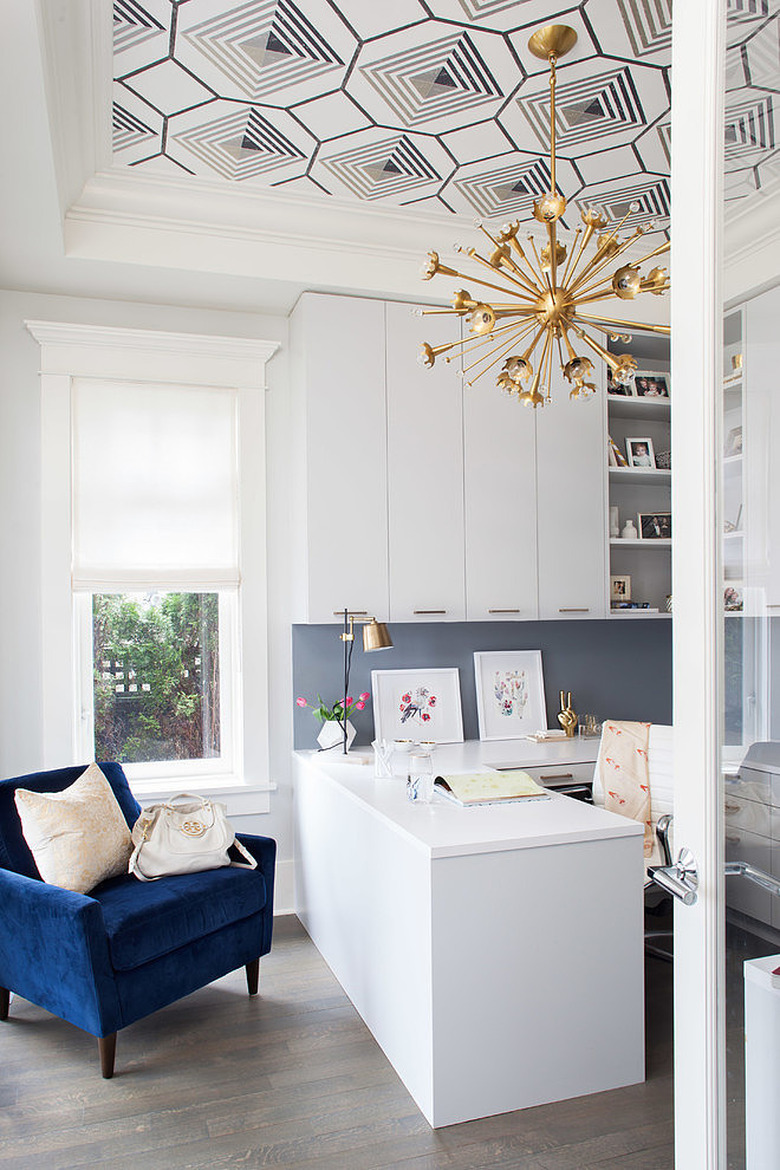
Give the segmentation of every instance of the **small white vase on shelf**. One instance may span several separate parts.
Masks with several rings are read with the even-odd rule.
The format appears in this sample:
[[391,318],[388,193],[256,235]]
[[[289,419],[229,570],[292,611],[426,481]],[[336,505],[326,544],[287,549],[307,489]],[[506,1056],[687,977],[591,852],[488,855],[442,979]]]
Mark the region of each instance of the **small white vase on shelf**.
[[[325,720],[317,737],[321,750],[336,752],[343,747],[344,736],[343,725],[339,720]],[[346,723],[347,737],[347,749],[348,751],[355,737],[356,732],[354,727],[348,719]]]
[[638,539],[638,532],[634,523],[633,520],[628,520],[623,527],[621,534],[621,539]]

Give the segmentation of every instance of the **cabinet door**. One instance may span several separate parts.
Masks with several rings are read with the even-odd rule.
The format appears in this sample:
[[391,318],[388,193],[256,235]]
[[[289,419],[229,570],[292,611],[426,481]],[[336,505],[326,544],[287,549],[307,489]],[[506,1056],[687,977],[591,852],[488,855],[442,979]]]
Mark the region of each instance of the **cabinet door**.
[[332,623],[336,612],[346,607],[386,619],[388,614],[386,438],[384,359],[384,303],[353,298],[306,294],[298,304],[293,319],[291,340],[305,413],[306,483],[304,530],[296,534],[306,561],[303,571],[307,592],[303,621]]
[[539,581],[539,618],[597,618],[605,616],[606,581],[607,569],[605,549],[605,491],[606,473],[604,405],[600,394],[586,401],[570,400],[561,385],[553,405],[537,409],[537,486]]
[[415,317],[409,304],[387,304],[388,511],[389,519],[390,616],[393,621],[463,620],[465,616],[462,390],[455,364],[447,365],[440,357],[433,369],[424,369],[416,360],[423,339],[433,344],[458,338],[458,324],[452,317]]
[[472,621],[529,620],[537,618],[537,547],[535,437],[535,413],[496,387],[494,374],[489,372],[471,387],[464,387],[465,521],[467,620]]

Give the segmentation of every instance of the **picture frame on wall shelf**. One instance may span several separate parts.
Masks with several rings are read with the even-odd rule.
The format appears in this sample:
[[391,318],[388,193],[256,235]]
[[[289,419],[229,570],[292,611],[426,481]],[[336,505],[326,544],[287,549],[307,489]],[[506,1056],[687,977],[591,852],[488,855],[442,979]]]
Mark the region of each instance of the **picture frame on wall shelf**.
[[479,732],[480,740],[498,740],[523,738],[547,728],[547,720],[541,650],[514,650],[504,651],[474,652],[474,662]]
[[631,575],[612,575],[610,578],[610,597],[612,605],[620,603],[629,602],[631,599]]
[[743,429],[741,425],[730,429],[727,434],[724,447],[724,457],[729,458],[743,454]]
[[638,513],[638,525],[640,539],[646,540],[659,539],[671,539],[672,533],[672,517],[671,512],[656,512],[652,513]]
[[634,393],[638,398],[670,399],[670,385],[668,375],[654,371],[644,371],[636,370],[634,377]]
[[642,469],[656,469],[656,464],[653,443],[650,437],[627,437],[625,441],[628,464],[631,468]]
[[625,384],[617,383],[614,379],[613,372],[609,366],[607,366],[607,393],[612,396],[629,397],[634,396],[634,390],[632,382]]
[[417,668],[413,669],[375,670],[371,671],[375,740],[414,740],[440,744],[463,742],[463,730],[459,668]]

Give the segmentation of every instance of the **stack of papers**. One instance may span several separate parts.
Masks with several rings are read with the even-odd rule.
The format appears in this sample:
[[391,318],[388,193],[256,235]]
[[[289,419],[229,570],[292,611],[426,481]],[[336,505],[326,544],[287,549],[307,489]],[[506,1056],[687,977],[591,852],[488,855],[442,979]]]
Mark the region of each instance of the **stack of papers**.
[[525,737],[525,738],[534,742],[543,742],[564,739],[566,738],[566,732],[562,729],[547,729],[538,731]]
[[520,770],[493,771],[471,774],[459,774],[436,777],[435,790],[463,807],[475,805],[534,799],[550,799],[550,794],[527,773]]

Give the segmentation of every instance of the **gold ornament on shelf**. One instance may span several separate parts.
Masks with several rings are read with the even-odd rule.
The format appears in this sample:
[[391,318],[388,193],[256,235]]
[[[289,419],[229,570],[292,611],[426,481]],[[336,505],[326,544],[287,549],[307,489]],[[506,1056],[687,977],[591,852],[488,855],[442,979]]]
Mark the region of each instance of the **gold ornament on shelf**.
[[561,690],[559,695],[561,709],[558,715],[558,720],[564,730],[567,737],[570,738],[574,737],[575,732],[578,722],[578,718],[572,706],[572,693]]
[[[491,279],[466,275],[442,263],[437,252],[430,252],[421,276],[426,280],[442,275],[465,280],[507,297],[509,301],[481,300],[463,288],[455,292],[450,309],[418,310],[422,314],[455,314],[466,319],[470,333],[464,340],[436,346],[424,342],[419,361],[430,368],[441,355],[447,363],[457,356],[483,351],[461,370],[468,385],[504,360],[497,378],[498,386],[533,408],[550,401],[555,350],[562,373],[571,385],[570,398],[586,398],[595,393],[592,358],[577,353],[574,347],[578,341],[610,366],[615,383],[626,385],[632,380],[638,364],[630,354],[614,355],[605,347],[608,340],[630,342],[625,327],[669,335],[669,326],[646,324],[602,316],[590,307],[607,298],[632,300],[641,293],[662,294],[670,287],[666,269],[655,267],[643,278],[640,265],[670,250],[667,240],[639,260],[624,263],[604,274],[606,269],[653,225],[640,225],[622,241],[618,234],[624,222],[639,209],[634,202],[613,229],[605,232],[607,221],[602,209],[591,205],[581,208],[582,227],[578,227],[569,247],[558,240],[558,224],[568,204],[556,185],[556,62],[576,44],[576,32],[566,25],[550,25],[535,32],[528,42],[530,52],[550,65],[550,189],[534,203],[533,216],[547,228],[548,242],[539,249],[533,235],[528,234],[526,247],[519,242],[520,221],[505,224],[495,235],[480,223],[476,224],[492,246],[483,257],[474,247],[453,249],[488,271]],[[595,250],[587,259],[586,250],[596,236]],[[603,334],[604,345],[593,334]],[[520,353],[514,351],[527,341]]]

